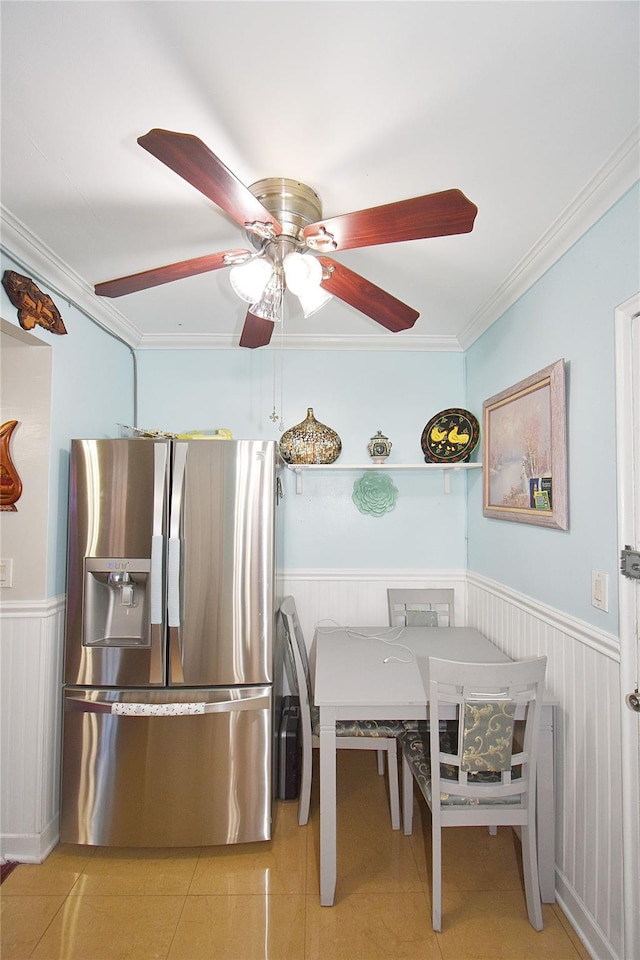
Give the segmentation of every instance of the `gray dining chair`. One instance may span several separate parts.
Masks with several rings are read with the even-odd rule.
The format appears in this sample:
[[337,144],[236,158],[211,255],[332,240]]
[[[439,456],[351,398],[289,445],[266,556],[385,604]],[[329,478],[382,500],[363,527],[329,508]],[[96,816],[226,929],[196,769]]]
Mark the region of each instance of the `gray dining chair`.
[[390,626],[423,626],[446,627],[454,626],[454,590],[450,588],[439,589],[433,588],[389,588],[387,591]]
[[[319,709],[314,705],[307,650],[293,597],[287,596],[281,603],[280,612],[285,634],[285,663],[288,668],[288,678],[300,700],[300,712],[302,751],[301,776],[298,815],[299,825],[308,823],[312,778],[312,748],[318,745]],[[384,774],[384,756],[387,762],[389,797],[392,829],[400,829],[400,813],[397,738],[405,730],[402,721],[361,721],[337,721],[336,726],[337,747],[344,749],[365,749],[378,751],[378,772]]]
[[[422,730],[406,732],[401,739],[403,776],[403,822],[405,834],[411,835],[413,811],[413,781],[417,783],[431,811],[432,857],[432,925],[436,932],[442,928],[442,828],[476,825],[495,827],[503,825],[520,827],[525,895],[529,922],[538,931],[543,927],[538,871],[536,829],[536,769],[546,656],[530,660],[489,663],[464,663],[429,658],[429,712],[439,716],[443,709],[456,712],[458,723],[457,738],[440,733],[437,724],[432,723],[428,734]],[[524,711],[524,720],[516,722],[516,711]]]

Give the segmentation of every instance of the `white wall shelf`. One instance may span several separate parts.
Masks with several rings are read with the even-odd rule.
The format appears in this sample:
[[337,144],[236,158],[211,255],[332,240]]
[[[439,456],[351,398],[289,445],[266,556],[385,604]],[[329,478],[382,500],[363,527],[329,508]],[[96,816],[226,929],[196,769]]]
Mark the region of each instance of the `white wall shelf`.
[[302,477],[304,472],[311,471],[323,471],[328,472],[349,470],[354,471],[401,471],[405,470],[422,471],[429,471],[438,470],[443,472],[444,494],[450,493],[450,475],[452,471],[476,469],[482,468],[482,462],[465,462],[448,464],[434,463],[389,463],[375,464],[371,462],[356,464],[339,463],[328,464],[284,464],[287,468],[296,473],[296,494],[303,494],[303,484]]

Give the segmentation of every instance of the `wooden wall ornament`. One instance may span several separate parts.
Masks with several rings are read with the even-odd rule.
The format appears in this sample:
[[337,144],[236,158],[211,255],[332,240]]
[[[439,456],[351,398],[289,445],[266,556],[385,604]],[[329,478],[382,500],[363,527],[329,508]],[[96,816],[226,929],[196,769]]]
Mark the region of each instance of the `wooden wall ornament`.
[[3,423],[0,427],[0,511],[7,512],[17,512],[16,501],[20,498],[22,491],[22,483],[10,455],[10,441],[12,433],[18,424],[18,420],[13,420]]
[[24,330],[31,330],[38,324],[51,333],[59,335],[68,334],[58,310],[50,296],[42,292],[31,279],[15,272],[6,270],[3,276],[2,283],[12,304],[18,309],[18,321]]

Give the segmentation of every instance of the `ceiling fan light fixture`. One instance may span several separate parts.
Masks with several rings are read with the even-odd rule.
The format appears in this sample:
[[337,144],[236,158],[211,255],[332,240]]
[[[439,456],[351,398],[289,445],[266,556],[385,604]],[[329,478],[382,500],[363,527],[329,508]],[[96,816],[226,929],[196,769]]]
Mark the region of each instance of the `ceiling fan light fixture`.
[[260,258],[255,258],[250,261],[234,267],[230,270],[229,279],[234,290],[240,298],[251,304],[260,301],[264,291],[272,276],[273,272],[271,265],[265,260]]
[[252,315],[275,323],[281,321],[282,317],[283,298],[284,290],[283,278],[280,271],[274,269],[259,299],[250,306],[249,310]]

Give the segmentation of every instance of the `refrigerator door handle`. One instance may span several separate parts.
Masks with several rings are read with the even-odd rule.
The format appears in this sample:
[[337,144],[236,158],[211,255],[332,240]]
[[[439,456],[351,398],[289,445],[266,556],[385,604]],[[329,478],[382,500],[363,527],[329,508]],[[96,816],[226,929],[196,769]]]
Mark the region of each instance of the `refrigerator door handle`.
[[260,709],[268,709],[271,703],[270,694],[262,689],[254,695],[237,699],[212,702],[201,701],[157,703],[89,700],[80,697],[66,696],[66,710],[97,714],[111,714],[130,717],[169,716],[196,715],[239,712]]
[[167,443],[156,443],[154,447],[153,513],[152,522],[150,618],[152,624],[163,624],[163,559],[164,546],[163,523],[165,511],[165,489],[167,468],[168,448]]
[[168,627],[180,627],[180,542],[182,503],[188,444],[177,442],[174,451],[173,476],[171,502],[171,518],[169,536],[168,593]]
[[169,652],[169,682],[174,683],[184,683],[182,655],[181,613],[181,519],[188,444],[177,442],[174,447],[173,473],[171,499],[171,515],[169,535],[168,556],[167,612]]

